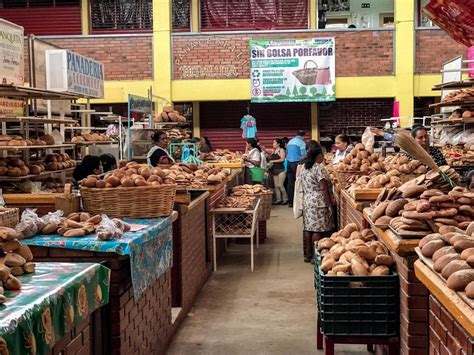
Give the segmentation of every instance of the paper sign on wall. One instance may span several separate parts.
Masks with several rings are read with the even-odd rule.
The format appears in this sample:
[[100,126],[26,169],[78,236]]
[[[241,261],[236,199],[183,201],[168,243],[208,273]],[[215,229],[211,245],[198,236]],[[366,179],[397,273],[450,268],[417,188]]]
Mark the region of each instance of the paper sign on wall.
[[3,19],[0,19],[0,84],[11,84],[20,86],[24,86],[24,32],[23,27],[14,24]]
[[313,39],[263,40],[251,40],[249,44],[250,48],[250,57],[251,101],[255,103],[268,102],[326,102],[335,100],[335,38],[315,38]]

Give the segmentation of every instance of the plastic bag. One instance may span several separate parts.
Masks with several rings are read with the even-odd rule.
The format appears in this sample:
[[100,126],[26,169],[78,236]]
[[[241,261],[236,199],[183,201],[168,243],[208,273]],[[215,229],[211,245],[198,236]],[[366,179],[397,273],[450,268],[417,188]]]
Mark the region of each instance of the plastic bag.
[[295,185],[293,203],[293,212],[294,218],[298,218],[302,217],[303,213],[303,190],[301,180],[299,176],[296,178]]
[[20,235],[20,239],[30,238],[37,234],[38,232],[42,230],[44,226],[44,222],[36,213],[36,209],[26,209],[22,214],[20,222],[15,229]]
[[374,134],[371,132],[370,127],[367,127],[364,132],[362,136],[361,142],[365,147],[366,150],[372,153],[373,153],[374,149],[374,140],[375,142]]
[[52,132],[51,136],[53,137],[55,144],[59,145],[63,143],[63,138],[60,132],[56,129],[55,128]]
[[55,224],[59,225],[62,221],[64,219],[63,216],[63,211],[59,210],[55,212],[50,212],[46,215],[43,216],[42,219],[45,225],[48,224]]
[[118,239],[122,237],[125,232],[130,230],[130,226],[126,223],[116,218],[112,219],[105,215],[102,215],[102,220],[99,226],[97,227],[96,232],[97,239],[102,240],[107,240]]

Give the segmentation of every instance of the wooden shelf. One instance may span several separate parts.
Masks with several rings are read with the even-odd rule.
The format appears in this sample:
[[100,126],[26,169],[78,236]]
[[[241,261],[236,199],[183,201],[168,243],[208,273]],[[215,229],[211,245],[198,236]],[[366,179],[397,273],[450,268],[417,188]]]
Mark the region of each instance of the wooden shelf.
[[349,194],[357,201],[375,201],[379,195],[382,190],[381,188],[366,189],[362,188],[349,188]]
[[57,149],[68,148],[72,148],[76,145],[74,144],[62,144],[58,145],[54,145],[34,146],[0,146],[0,150],[13,151],[27,150],[40,149]]
[[0,182],[17,182],[36,178],[50,176],[65,172],[72,171],[75,169],[74,166],[73,168],[69,168],[60,170],[52,171],[45,171],[39,174],[32,174],[24,176],[17,177],[1,176],[0,177]]
[[459,100],[446,102],[442,102],[429,105],[430,108],[450,107],[455,106],[474,106],[474,97],[470,98],[472,99],[466,100]]
[[101,141],[91,142],[85,141],[87,142],[82,142],[70,143],[78,146],[86,146],[103,145],[109,145],[118,144],[118,142],[110,141]]
[[0,122],[15,123],[25,122],[37,124],[75,124],[78,122],[77,121],[70,119],[53,118],[41,117],[18,116],[17,117],[9,116],[0,116]]
[[468,332],[471,337],[474,336],[474,309],[470,306],[460,297],[458,293],[448,288],[445,281],[441,278],[426,265],[421,260],[417,260],[414,265],[416,277],[421,281],[430,292],[444,307],[459,324]]
[[57,100],[75,100],[86,96],[58,92],[42,89],[27,87],[4,84],[0,84],[0,96],[3,97],[30,99]]
[[43,204],[54,205],[56,197],[65,195],[62,193],[49,193],[39,194],[21,193],[19,194],[4,194],[3,197],[7,206],[14,205],[24,205],[30,207],[39,204]]
[[446,119],[433,121],[432,120],[431,125],[448,125],[467,124],[474,123],[474,118],[472,117],[470,118],[466,118],[450,119]]
[[474,80],[468,79],[470,80],[465,80],[453,82],[450,82],[442,84],[435,85],[432,89],[433,90],[438,90],[449,89],[454,90],[467,88],[474,87]]

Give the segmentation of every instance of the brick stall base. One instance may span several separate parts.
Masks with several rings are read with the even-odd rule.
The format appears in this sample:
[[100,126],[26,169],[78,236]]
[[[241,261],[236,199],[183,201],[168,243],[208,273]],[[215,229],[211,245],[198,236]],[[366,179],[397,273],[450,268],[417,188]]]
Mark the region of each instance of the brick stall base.
[[175,331],[190,310],[197,296],[212,272],[211,255],[213,254],[208,254],[207,223],[207,218],[206,207],[208,204],[208,197],[203,194],[204,198],[200,197],[198,198],[188,206],[180,206],[179,215],[178,219],[173,224],[173,258],[172,279],[173,307],[177,307],[182,308],[174,325]]
[[474,340],[466,331],[449,313],[437,300],[434,296],[430,295],[429,298],[429,354],[432,355],[451,354],[462,355],[470,355],[474,354]]
[[[50,354],[53,355],[87,355],[95,353],[93,346],[98,345],[93,343],[93,336],[91,336],[93,324],[94,324],[92,320],[95,315],[91,315],[88,319],[86,319],[77,326],[68,332],[53,348]],[[100,315],[100,309],[93,313]],[[102,339],[95,339],[97,341]]]
[[30,246],[36,261],[71,262],[90,262],[101,263],[111,269],[110,293],[110,303],[101,309],[100,321],[102,325],[95,334],[93,341],[102,340],[102,346],[94,351],[94,354],[111,354],[115,355],[144,354],[164,354],[173,334],[171,323],[171,269],[158,278],[141,296],[138,300],[134,300],[130,269],[130,260],[128,256],[122,256],[111,253],[100,253],[94,252]]
[[350,223],[355,223],[360,230],[368,228],[368,224],[364,218],[362,210],[363,210],[364,206],[362,203],[357,202],[344,190],[342,190],[339,196],[338,215],[339,213],[339,228],[343,228],[345,226]]

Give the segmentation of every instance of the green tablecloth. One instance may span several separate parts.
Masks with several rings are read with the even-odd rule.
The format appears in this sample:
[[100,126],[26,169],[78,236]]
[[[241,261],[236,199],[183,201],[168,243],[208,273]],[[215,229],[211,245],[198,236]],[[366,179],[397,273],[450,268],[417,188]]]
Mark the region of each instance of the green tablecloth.
[[5,295],[8,299],[6,303],[0,306],[0,354],[45,354],[51,351],[52,347],[70,330],[84,320],[88,318],[91,313],[109,302],[110,270],[100,264],[84,263],[36,263],[36,273],[25,275],[18,277],[22,282],[22,290],[13,292],[6,291]]

